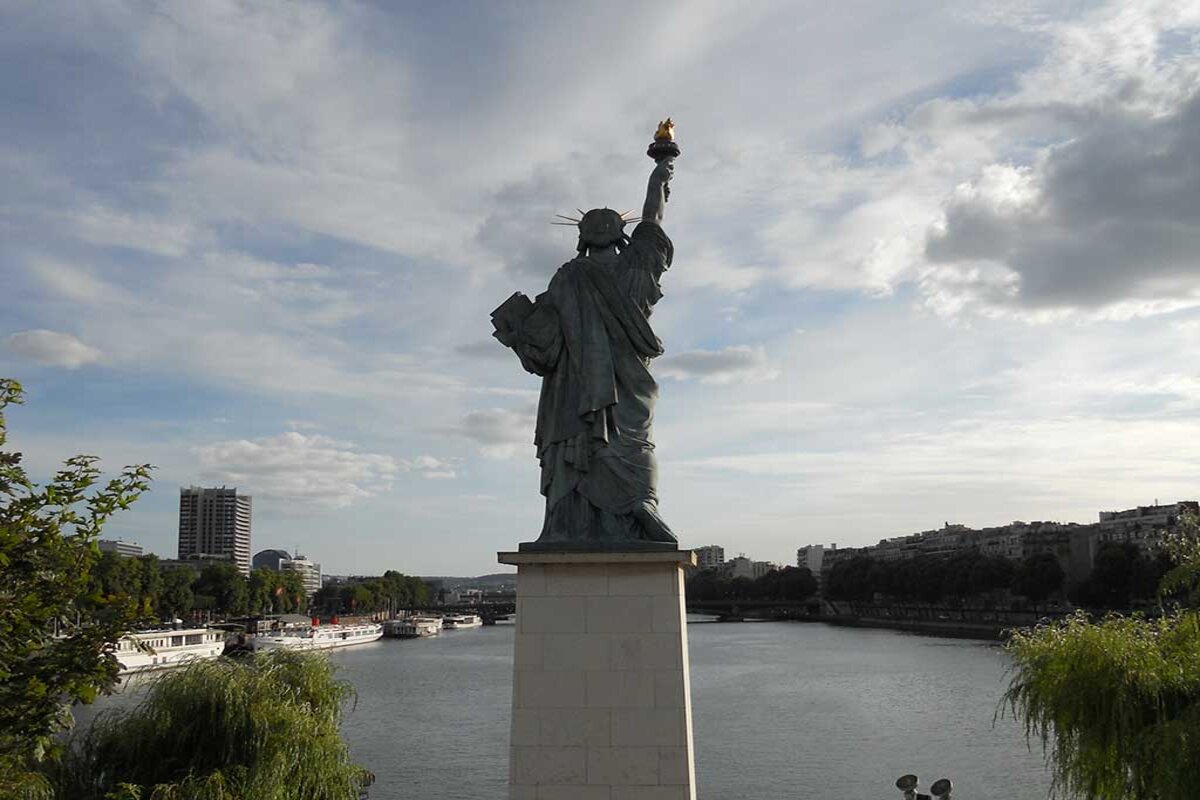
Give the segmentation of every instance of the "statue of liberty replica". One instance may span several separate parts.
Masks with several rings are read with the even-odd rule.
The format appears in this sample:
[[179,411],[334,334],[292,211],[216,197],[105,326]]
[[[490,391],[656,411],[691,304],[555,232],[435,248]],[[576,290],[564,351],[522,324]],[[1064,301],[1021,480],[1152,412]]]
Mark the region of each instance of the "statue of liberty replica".
[[559,223],[578,226],[577,256],[557,269],[546,290],[533,301],[517,292],[492,314],[496,338],[516,353],[524,369],[542,378],[534,442],[541,469],[540,488],[546,499],[544,524],[539,539],[519,545],[522,551],[562,551],[676,550],[678,540],[657,511],[657,472],[652,429],[658,386],[648,367],[664,350],[648,319],[661,296],[660,279],[673,260],[673,244],[661,227],[678,148],[671,119],[660,124],[647,153],[654,161],[640,220],[603,207]]

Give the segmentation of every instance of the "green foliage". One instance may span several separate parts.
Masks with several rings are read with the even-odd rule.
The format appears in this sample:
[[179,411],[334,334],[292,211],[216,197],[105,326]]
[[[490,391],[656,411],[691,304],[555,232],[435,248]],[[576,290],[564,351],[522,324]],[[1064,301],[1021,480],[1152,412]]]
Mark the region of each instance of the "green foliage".
[[419,608],[428,604],[430,597],[429,585],[418,577],[405,575],[389,569],[383,576],[351,581],[342,584],[322,587],[313,598],[313,606],[331,614],[367,613]]
[[57,798],[76,800],[299,800],[356,800],[366,772],[353,764],[337,727],[343,707],[352,695],[348,685],[336,680],[328,660],[318,655],[274,651],[249,658],[196,662],[157,678],[143,702],[130,710],[105,712],[84,735],[77,736],[59,767],[50,772]]
[[808,568],[788,567],[771,571],[756,579],[740,577],[731,580],[712,569],[699,571],[689,577],[685,585],[687,599],[696,602],[728,600],[778,600],[799,602],[815,594],[817,590],[817,583]]
[[1013,635],[1007,647],[1015,662],[1014,674],[1004,698],[1005,707],[1024,724],[1028,735],[1043,739],[1058,791],[1092,800],[1193,800],[1200,796],[1200,614],[1184,611],[1157,619],[1111,616],[1094,625],[1082,614]]
[[1095,609],[1123,610],[1154,605],[1161,579],[1172,567],[1166,552],[1151,559],[1141,553],[1135,544],[1127,543],[1106,543],[1097,550],[1090,576],[1070,591],[1070,599],[1077,604]]
[[1175,565],[1161,579],[1159,588],[1160,594],[1165,599],[1174,599],[1187,607],[1196,608],[1200,603],[1200,516],[1194,512],[1188,512],[1183,515],[1176,530],[1164,537],[1163,549]]
[[195,595],[210,598],[209,606],[215,613],[233,616],[242,616],[249,612],[249,593],[246,579],[237,568],[231,564],[208,564],[202,570],[192,589]]
[[[0,450],[0,796],[39,796],[31,775],[38,763],[59,753],[53,735],[71,724],[70,705],[90,701],[114,685],[118,668],[111,646],[141,613],[138,603],[126,596],[108,597],[96,591],[92,573],[101,558],[95,542],[104,524],[149,488],[149,465],[127,467],[120,476],[101,484],[95,456],[71,457],[44,487],[33,484],[21,466],[21,454]],[[0,378],[0,449],[6,443],[5,407],[22,401],[22,388],[16,381]]]
[[189,569],[184,568],[168,569],[162,576],[162,587],[158,602],[159,613],[166,619],[180,618],[194,607],[194,595],[191,587],[195,577]]
[[1128,545],[1108,545],[1097,553],[1096,565],[1083,593],[1096,602],[1128,605],[1131,600],[1153,594],[1152,579],[1162,576],[1158,589],[1164,599],[1182,599],[1183,605],[1156,619],[1110,614],[1097,624],[1081,613],[1062,621],[1015,633],[1007,646],[1016,666],[1001,706],[1023,722],[1028,736],[1042,738],[1058,791],[1092,800],[1193,800],[1200,795],[1200,612],[1195,610],[1200,572],[1200,519],[1189,513],[1166,539],[1165,551],[1158,559],[1146,559]]
[[837,563],[829,572],[826,594],[833,600],[868,601],[878,594],[893,600],[908,602],[937,603],[952,599],[961,601],[967,598],[1007,589],[1011,585],[1015,571],[1014,564],[1005,558],[985,555],[976,550],[969,550],[948,556],[922,554],[912,558],[890,561],[878,561],[867,556],[859,556]]
[[291,570],[278,571],[265,568],[258,568],[252,572],[247,585],[249,611],[254,614],[289,613],[303,613],[307,608],[306,593],[302,578],[299,573]]
[[1051,553],[1039,553],[1022,560],[1016,568],[1012,583],[1012,591],[1025,597],[1035,605],[1044,601],[1061,589],[1065,578],[1065,573],[1055,555]]

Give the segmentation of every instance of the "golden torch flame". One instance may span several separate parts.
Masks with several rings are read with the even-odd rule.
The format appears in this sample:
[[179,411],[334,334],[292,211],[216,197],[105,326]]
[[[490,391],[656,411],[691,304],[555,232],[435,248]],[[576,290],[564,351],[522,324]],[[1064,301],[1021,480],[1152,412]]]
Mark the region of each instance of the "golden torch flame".
[[671,118],[668,117],[665,121],[660,122],[654,136],[655,141],[674,141],[674,124]]

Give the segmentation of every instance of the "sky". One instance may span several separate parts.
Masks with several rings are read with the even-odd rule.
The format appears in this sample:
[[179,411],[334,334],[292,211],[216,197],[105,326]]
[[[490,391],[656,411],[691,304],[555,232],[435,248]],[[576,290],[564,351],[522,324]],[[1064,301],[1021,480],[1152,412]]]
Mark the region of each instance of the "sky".
[[131,463],[156,464],[153,490],[105,530],[168,558],[175,556],[179,486],[231,485],[254,496],[253,549],[298,549],[333,573],[480,574],[499,570],[494,555],[538,536],[543,510],[532,438],[539,381],[491,337],[490,312],[516,290],[534,296],[574,251],[574,230],[547,223],[580,207],[640,208],[651,163],[644,154],[658,120],[671,115],[681,150],[663,225],[677,248],[652,322],[667,351],[653,366],[661,391],[656,417],[660,510],[686,547],[721,543],[729,554],[793,564],[799,545],[857,546],[951,522],[983,527],[1018,520],[1094,521],[1097,511],[1200,497],[1200,14],[1196,0],[1094,2],[622,2],[596,3],[41,2],[0,0],[0,372],[25,384],[27,404],[9,411],[10,444],[39,479],[76,452],[98,455],[109,472]]

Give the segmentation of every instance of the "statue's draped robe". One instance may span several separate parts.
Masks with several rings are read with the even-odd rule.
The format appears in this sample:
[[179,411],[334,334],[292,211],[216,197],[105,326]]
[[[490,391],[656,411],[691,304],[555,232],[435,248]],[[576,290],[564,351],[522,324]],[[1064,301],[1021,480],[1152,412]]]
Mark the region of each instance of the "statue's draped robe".
[[624,541],[676,541],[658,514],[652,423],[658,387],[649,370],[650,360],[662,353],[661,343],[647,321],[652,307],[662,296],[658,281],[673,259],[673,244],[656,222],[644,221],[631,233],[629,246],[607,264],[583,255],[561,266],[522,324],[515,349],[526,369],[543,377],[535,440],[541,467],[541,490],[546,498],[546,515],[539,543],[612,544]]

